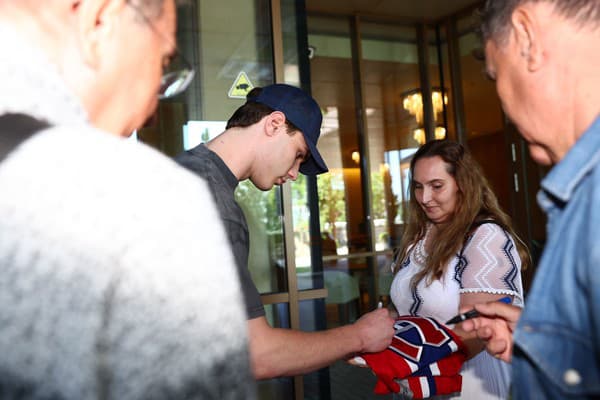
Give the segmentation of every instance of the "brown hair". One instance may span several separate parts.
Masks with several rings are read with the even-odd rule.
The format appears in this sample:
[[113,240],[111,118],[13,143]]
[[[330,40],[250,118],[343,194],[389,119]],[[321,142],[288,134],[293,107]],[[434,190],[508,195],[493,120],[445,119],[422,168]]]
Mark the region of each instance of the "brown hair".
[[[275,111],[272,108],[263,104],[247,100],[246,103],[238,108],[227,122],[226,129],[237,127],[246,127],[256,123],[266,116]],[[262,90],[259,86],[251,90],[246,96],[247,99],[253,98],[259,95]],[[295,132],[300,130],[286,118],[287,133]]]
[[433,140],[420,147],[411,160],[410,169],[411,178],[410,187],[410,196],[408,208],[408,223],[400,245],[395,252],[396,272],[407,257],[409,248],[415,244],[425,236],[426,231],[429,220],[415,198],[415,183],[412,179],[416,162],[421,159],[438,156],[446,163],[446,170],[455,179],[458,189],[457,207],[450,221],[439,228],[438,235],[430,250],[426,267],[414,276],[412,282],[413,287],[426,276],[428,284],[442,277],[447,264],[460,250],[474,223],[486,219],[491,219],[509,233],[515,242],[521,261],[523,270],[530,264],[531,259],[528,249],[512,228],[510,218],[499,206],[498,201],[480,167],[461,144],[448,140]]
[[592,23],[598,26],[600,23],[600,2],[597,0],[487,0],[482,8],[478,13],[481,20],[480,32],[484,43],[491,39],[495,40],[501,43],[505,40],[509,28],[511,15],[517,6],[529,2],[538,2],[545,1],[554,4],[555,11],[566,18],[572,20],[581,25]]

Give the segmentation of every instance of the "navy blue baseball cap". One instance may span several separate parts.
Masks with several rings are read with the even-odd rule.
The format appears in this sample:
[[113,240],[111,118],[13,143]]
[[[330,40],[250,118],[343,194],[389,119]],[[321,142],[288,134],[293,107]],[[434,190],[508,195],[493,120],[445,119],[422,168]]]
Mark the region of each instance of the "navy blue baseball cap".
[[317,148],[317,142],[320,135],[320,130],[322,122],[322,113],[320,107],[312,97],[304,91],[296,87],[285,84],[274,84],[263,87],[261,92],[257,96],[246,99],[250,102],[254,102],[266,105],[274,110],[282,112],[288,120],[302,132],[306,143],[309,149],[310,155],[307,160],[300,165],[299,171],[305,175],[315,175],[329,171]]

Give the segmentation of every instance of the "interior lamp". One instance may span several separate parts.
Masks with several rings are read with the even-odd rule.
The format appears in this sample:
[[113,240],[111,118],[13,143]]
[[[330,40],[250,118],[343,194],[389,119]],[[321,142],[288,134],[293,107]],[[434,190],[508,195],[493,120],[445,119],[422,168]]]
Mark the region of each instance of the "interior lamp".
[[[419,145],[423,145],[425,142],[425,132],[423,128],[418,128],[413,131],[413,139],[419,143]],[[435,129],[434,133],[435,139],[444,139],[446,136],[446,130],[444,127],[438,126]]]
[[[403,97],[403,106],[411,115],[415,116],[418,125],[423,127],[423,104],[421,91],[416,89],[406,93]],[[438,88],[434,88],[431,95],[433,110],[434,121],[438,120],[436,115],[443,111],[445,105],[449,104],[447,95]],[[418,128],[413,131],[413,138],[420,144],[425,144],[425,133],[423,128]],[[446,132],[444,127],[435,127],[435,139],[441,139],[445,138]]]

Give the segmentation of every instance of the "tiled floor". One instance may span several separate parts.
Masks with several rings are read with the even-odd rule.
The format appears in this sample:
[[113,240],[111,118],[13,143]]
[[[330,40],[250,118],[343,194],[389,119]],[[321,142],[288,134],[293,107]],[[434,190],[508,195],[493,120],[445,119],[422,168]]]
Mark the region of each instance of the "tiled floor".
[[377,395],[372,392],[376,382],[376,378],[369,369],[352,366],[344,362],[337,362],[330,367],[330,382],[331,386],[332,400],[392,400],[392,395]]
[[[328,373],[324,370],[304,375],[304,400],[392,400],[392,395],[377,395],[372,392],[376,382],[376,378],[369,369],[352,366],[343,361],[338,361],[329,367],[328,371],[329,376],[329,389],[321,385],[324,381],[321,375]],[[265,400],[287,400],[293,398],[293,385],[292,378],[278,378],[258,383],[258,399]]]
[[[376,378],[370,369],[350,365],[344,361],[338,361],[329,367],[329,371],[331,392],[331,400],[392,400],[392,395],[377,395],[372,392],[376,382]],[[348,303],[349,304],[339,305],[329,304],[326,308],[327,314],[328,328],[332,328],[340,325],[340,321],[344,324],[355,322],[358,312],[358,302]],[[311,397],[305,396],[305,400]]]

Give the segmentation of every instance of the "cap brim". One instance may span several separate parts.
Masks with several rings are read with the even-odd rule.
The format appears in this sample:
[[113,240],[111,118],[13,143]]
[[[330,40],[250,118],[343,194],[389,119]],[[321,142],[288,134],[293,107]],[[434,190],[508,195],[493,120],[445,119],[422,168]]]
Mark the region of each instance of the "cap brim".
[[323,159],[317,149],[310,141],[306,140],[306,143],[309,148],[310,156],[305,162],[301,164],[299,170],[302,174],[307,175],[316,175],[328,172],[328,169]]

